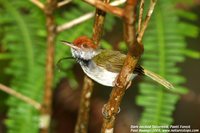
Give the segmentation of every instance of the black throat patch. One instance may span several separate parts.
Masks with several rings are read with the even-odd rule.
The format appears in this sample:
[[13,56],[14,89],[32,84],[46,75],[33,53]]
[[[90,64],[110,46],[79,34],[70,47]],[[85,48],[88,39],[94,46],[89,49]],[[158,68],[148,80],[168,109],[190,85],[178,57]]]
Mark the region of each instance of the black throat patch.
[[86,66],[88,66],[91,60],[87,60],[80,58],[76,58],[76,61],[80,64]]

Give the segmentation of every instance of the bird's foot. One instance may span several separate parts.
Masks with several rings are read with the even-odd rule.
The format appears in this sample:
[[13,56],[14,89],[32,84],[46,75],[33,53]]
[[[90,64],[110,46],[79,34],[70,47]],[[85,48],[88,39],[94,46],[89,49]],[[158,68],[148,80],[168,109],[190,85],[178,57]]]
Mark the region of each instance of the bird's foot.
[[126,90],[131,86],[132,82],[132,80],[128,81],[128,82],[126,86]]
[[119,76],[119,74],[118,74],[113,82],[113,86],[117,86],[118,88],[122,88],[124,86],[120,86],[117,81],[117,80]]

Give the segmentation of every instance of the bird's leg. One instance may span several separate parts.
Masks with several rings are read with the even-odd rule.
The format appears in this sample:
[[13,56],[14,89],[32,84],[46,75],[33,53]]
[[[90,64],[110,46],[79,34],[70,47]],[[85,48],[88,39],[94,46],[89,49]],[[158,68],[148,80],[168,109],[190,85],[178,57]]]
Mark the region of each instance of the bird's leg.
[[129,80],[126,86],[126,90],[127,89],[131,86],[132,82],[132,80]]
[[127,77],[128,84],[127,82],[126,89],[127,89],[131,86],[132,82],[132,80],[136,77],[132,74],[129,74]]

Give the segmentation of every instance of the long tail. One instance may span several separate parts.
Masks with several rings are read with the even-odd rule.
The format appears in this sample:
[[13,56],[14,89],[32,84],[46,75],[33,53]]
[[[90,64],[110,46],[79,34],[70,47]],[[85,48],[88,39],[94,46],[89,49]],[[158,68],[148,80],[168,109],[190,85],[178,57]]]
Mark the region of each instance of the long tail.
[[173,89],[174,87],[174,86],[162,77],[148,70],[145,69],[143,70],[144,74],[145,75],[149,77],[160,84],[169,89]]

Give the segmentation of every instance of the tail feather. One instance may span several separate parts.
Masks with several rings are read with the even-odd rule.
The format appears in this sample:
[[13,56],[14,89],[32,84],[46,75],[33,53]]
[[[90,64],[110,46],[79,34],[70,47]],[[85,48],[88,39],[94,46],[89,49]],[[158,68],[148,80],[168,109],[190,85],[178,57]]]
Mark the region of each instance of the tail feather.
[[143,70],[144,74],[145,75],[149,77],[160,84],[169,89],[173,89],[175,87],[173,85],[162,77],[148,70],[145,69]]

